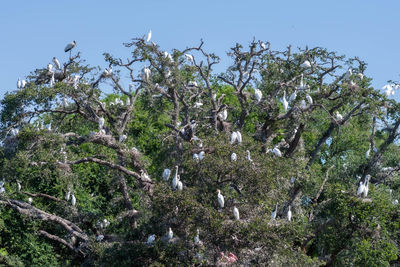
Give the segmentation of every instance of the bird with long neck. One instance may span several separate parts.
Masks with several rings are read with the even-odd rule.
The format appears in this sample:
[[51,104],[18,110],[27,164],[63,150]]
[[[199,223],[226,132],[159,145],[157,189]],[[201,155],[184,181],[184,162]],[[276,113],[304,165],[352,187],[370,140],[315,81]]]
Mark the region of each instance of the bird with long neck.
[[276,204],[275,209],[272,213],[271,216],[271,220],[275,220],[277,216],[277,212],[278,204]]
[[175,165],[176,172],[175,170],[175,174],[172,180],[172,188],[174,191],[177,187],[179,179],[178,174],[178,168],[180,167],[176,166]]
[[220,190],[218,188],[217,190],[218,194],[217,199],[218,197],[218,203],[221,208],[224,208],[224,196],[222,195]]

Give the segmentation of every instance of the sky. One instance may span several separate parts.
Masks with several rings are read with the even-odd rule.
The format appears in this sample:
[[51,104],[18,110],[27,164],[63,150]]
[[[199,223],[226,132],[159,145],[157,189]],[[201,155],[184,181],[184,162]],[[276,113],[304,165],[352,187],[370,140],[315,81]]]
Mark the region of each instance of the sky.
[[77,43],[76,51],[80,51],[83,58],[91,65],[106,67],[102,53],[108,52],[115,56],[125,57],[128,50],[121,44],[135,37],[143,37],[151,28],[153,35],[152,40],[166,50],[174,48],[182,49],[199,44],[200,38],[205,41],[204,49],[215,53],[222,58],[222,66],[227,66],[231,60],[225,54],[235,43],[248,44],[254,37],[258,40],[269,41],[273,50],[282,50],[290,44],[294,47],[311,47],[320,46],[350,57],[357,56],[369,64],[365,74],[373,79],[372,85],[377,88],[382,88],[388,80],[400,81],[399,25],[400,1],[350,0],[323,1],[319,0],[287,1],[258,1],[220,0],[184,1],[178,0],[106,1],[100,0],[70,1],[27,1],[3,1],[0,11],[0,98],[8,91],[15,91],[18,78],[23,78],[37,68],[45,68],[55,55],[62,63],[68,56],[63,50],[66,45],[74,39]]

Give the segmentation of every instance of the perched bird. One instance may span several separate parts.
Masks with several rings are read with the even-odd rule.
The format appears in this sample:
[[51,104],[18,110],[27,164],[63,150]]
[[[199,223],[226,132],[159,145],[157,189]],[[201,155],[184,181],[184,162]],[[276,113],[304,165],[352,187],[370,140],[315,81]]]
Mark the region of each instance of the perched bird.
[[119,143],[120,143],[124,142],[127,138],[127,135],[123,134],[124,135],[120,135],[119,139]]
[[99,130],[103,129],[105,123],[105,119],[102,117],[100,117],[98,121],[98,124]]
[[307,105],[304,99],[302,100],[301,100],[300,104],[301,108],[306,108],[307,106]]
[[151,70],[149,68],[145,67],[143,70],[145,80],[148,81],[149,81],[150,76],[151,74]]
[[104,77],[110,77],[112,76],[112,72],[113,72],[112,66],[111,65],[108,69],[106,68],[103,72]]
[[310,61],[307,60],[303,62],[300,66],[303,68],[311,68],[312,65],[311,65]]
[[19,131],[19,129],[13,128],[13,130],[12,128],[10,132],[11,136],[16,137],[18,135]]
[[99,235],[96,237],[96,241],[98,242],[100,242],[104,239],[104,235]]
[[76,41],[74,41],[68,44],[67,45],[64,50],[66,52],[71,51],[76,45]]
[[65,197],[66,201],[69,201],[70,200],[71,190],[68,190],[68,191]]
[[266,46],[264,42],[261,42],[260,45],[261,48],[265,50],[266,48]]
[[164,57],[168,59],[172,62],[173,62],[173,59],[171,55],[166,51],[164,53]]
[[237,138],[237,132],[236,131],[231,133],[230,144],[234,144],[237,140],[238,136]]
[[271,216],[271,220],[275,220],[277,216],[277,212],[278,204],[276,204],[275,209],[272,213]]
[[188,87],[198,87],[198,85],[196,81],[189,81],[188,83]]
[[164,181],[168,181],[171,174],[171,170],[167,168],[165,169],[164,170],[162,176],[162,177]]
[[185,54],[186,59],[190,62],[194,64],[194,59],[193,55],[189,54]]
[[200,154],[194,153],[192,157],[194,159],[192,160],[199,161],[200,160],[199,155]]
[[53,73],[53,65],[49,63],[47,66],[48,70],[49,73]]
[[17,184],[18,191],[22,190],[20,189],[22,188],[20,183],[18,181]]
[[337,111],[336,112],[336,119],[339,121],[343,120],[343,116]]
[[231,155],[231,161],[236,161],[237,159],[237,154],[233,152]]
[[53,72],[50,80],[50,87],[53,87],[55,83],[55,79],[54,74]]
[[178,181],[179,181],[178,172],[178,168],[180,167],[176,166],[175,165],[176,172],[175,170],[175,174],[172,180],[172,188],[174,191],[177,187]]
[[26,84],[27,84],[26,80],[22,80],[21,83],[21,87],[24,88],[25,88]]
[[169,241],[170,240],[173,238],[173,232],[170,226],[169,229],[167,233],[167,237]]
[[151,245],[155,242],[155,238],[156,238],[155,234],[152,234],[151,236],[150,234],[146,242],[147,245]]
[[369,183],[370,175],[367,175],[365,178],[364,184],[364,188],[363,195],[365,197],[367,197],[369,189]]
[[241,131],[236,131],[237,136],[237,140],[238,144],[242,143],[242,136],[240,132]]
[[22,88],[22,83],[19,77],[17,83],[17,88],[20,89]]
[[276,147],[274,147],[274,149],[272,151],[273,154],[279,157],[282,157],[282,154],[280,150]]
[[55,57],[54,56],[52,60],[56,67],[56,69],[61,69],[61,66],[57,58]]
[[287,100],[286,97],[286,91],[284,91],[284,96],[283,94],[282,102],[285,112],[288,110],[288,105],[289,105]]
[[204,159],[205,155],[205,153],[206,152],[202,151],[198,154],[199,158],[200,161]]
[[303,90],[307,89],[307,87],[303,80],[303,74],[301,74],[301,78],[300,83],[298,88],[299,90]]
[[178,191],[182,191],[183,189],[183,185],[182,181],[178,180],[177,185],[177,189]]
[[28,203],[31,204],[32,204],[33,200],[30,196],[28,199]]
[[262,98],[262,94],[261,90],[257,89],[255,89],[255,96],[258,104],[260,102]]
[[352,70],[350,67],[345,74],[344,77],[345,80],[349,80],[353,73],[352,74]]
[[151,39],[152,35],[152,31],[150,30],[147,35],[146,42],[149,42]]
[[291,221],[292,216],[291,207],[289,204],[288,208],[287,217],[288,221]]
[[197,229],[197,233],[195,237],[194,238],[194,244],[199,244],[200,242],[199,234],[200,230],[198,229]]
[[297,97],[297,91],[296,90],[290,95],[289,99],[289,103],[290,102],[296,101],[295,100]]
[[75,206],[76,204],[76,198],[74,194],[72,194],[71,201],[72,206]]
[[240,217],[238,208],[235,206],[233,208],[233,213],[235,220],[240,220]]
[[394,95],[394,91],[392,85],[388,84],[386,85],[381,89],[385,90],[385,95],[387,96]]
[[217,190],[218,194],[217,199],[218,197],[218,203],[221,208],[225,207],[224,206],[224,196],[222,195],[220,190],[219,189]]
[[364,187],[365,189],[364,184],[361,180],[358,188],[357,191],[357,196],[362,194],[364,191]]
[[246,150],[247,156],[246,157],[248,161],[252,162],[253,160],[251,158],[250,151],[248,150]]
[[311,96],[307,94],[306,97],[307,101],[311,104],[313,104],[313,100]]
[[228,113],[226,109],[224,109],[219,115],[220,118],[225,121],[227,119],[228,115]]

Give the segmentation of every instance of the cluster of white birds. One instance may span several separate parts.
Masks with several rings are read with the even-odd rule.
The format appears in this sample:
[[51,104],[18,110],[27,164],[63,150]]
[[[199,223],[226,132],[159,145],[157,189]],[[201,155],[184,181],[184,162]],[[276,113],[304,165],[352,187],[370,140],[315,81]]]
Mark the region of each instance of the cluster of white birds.
[[[75,206],[76,204],[76,198],[74,194],[73,194],[69,188],[68,192],[67,192],[65,197],[66,201],[69,201],[71,198],[71,202],[72,206]],[[72,195],[70,194],[72,193]]]
[[227,109],[224,109],[223,111],[218,114],[218,116],[222,119],[220,120],[226,121],[228,116],[228,114]]
[[243,143],[242,142],[242,136],[240,132],[241,131],[235,131],[231,133],[230,142],[230,144],[233,144],[237,142],[239,144]]
[[[179,166],[175,166],[175,174],[172,180],[172,188],[173,190],[177,190],[182,191],[183,189],[183,184],[181,180],[180,182],[180,177],[178,173],[179,169]],[[163,171],[162,177],[164,181],[168,181],[171,174],[171,170],[167,168]]]
[[357,196],[360,196],[367,197],[369,189],[369,185],[370,175],[366,175],[364,182],[362,181],[360,181],[359,186],[357,190]]
[[19,77],[17,83],[17,88],[20,89],[25,88],[25,87],[27,83],[25,80],[21,80]]
[[383,88],[381,89],[385,91],[385,95],[388,96],[393,95],[395,94],[395,90],[399,89],[400,87],[400,85],[396,84],[386,84],[386,85],[382,87]]
[[110,67],[105,69],[103,72],[103,76],[107,78],[112,77],[113,70],[111,65]]
[[[271,220],[276,220],[278,212],[278,204],[276,204],[275,208],[272,213],[271,216]],[[290,221],[291,221],[292,217],[292,214],[291,207],[289,204],[287,214],[287,220]]]
[[193,159],[196,161],[201,161],[203,160],[205,156],[205,152],[203,151],[199,152],[198,154],[196,153],[193,154]]

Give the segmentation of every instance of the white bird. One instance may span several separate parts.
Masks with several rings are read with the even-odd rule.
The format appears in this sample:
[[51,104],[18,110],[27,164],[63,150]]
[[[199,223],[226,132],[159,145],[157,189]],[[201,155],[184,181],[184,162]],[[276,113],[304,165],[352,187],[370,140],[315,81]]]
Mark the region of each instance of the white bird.
[[345,80],[349,80],[353,73],[352,74],[352,70],[350,67],[345,74],[344,77]]
[[265,50],[266,48],[266,46],[264,42],[261,42],[260,44],[261,48]]
[[303,90],[307,89],[307,87],[303,80],[303,74],[301,74],[301,78],[300,83],[298,88],[299,90]]
[[247,155],[246,158],[248,161],[252,162],[253,160],[251,158],[250,151],[248,150],[246,150]]
[[231,133],[230,144],[234,144],[237,140],[238,136],[237,138],[237,132],[233,132]]
[[13,130],[12,128],[10,132],[11,136],[16,137],[18,135],[19,131],[19,129],[13,128]]
[[54,74],[53,72],[50,80],[50,87],[53,87],[55,83],[55,79]]
[[66,201],[69,201],[71,193],[71,189],[70,191],[69,189],[65,197]]
[[197,102],[195,102],[194,105],[195,108],[199,108],[204,105],[203,104],[203,103],[199,101]]
[[104,77],[111,77],[112,75],[112,70],[113,72],[112,67],[111,65],[108,69],[106,68],[103,72]]
[[336,119],[340,121],[343,120],[343,116],[337,111],[336,112]]
[[205,152],[203,151],[201,151],[198,155],[200,161],[204,159],[205,155]]
[[231,155],[231,161],[236,161],[237,159],[237,154],[233,152]]
[[30,196],[28,199],[28,203],[31,204],[32,204],[33,200]]
[[151,39],[152,35],[152,31],[150,30],[147,35],[146,42],[149,42]]
[[145,80],[148,81],[149,81],[150,76],[151,74],[151,70],[149,68],[145,67],[143,70]]
[[27,84],[26,80],[22,80],[21,83],[21,87],[24,88],[25,88],[26,84]]
[[100,242],[104,239],[104,235],[99,235],[96,237],[96,241],[98,242]]
[[367,175],[365,179],[364,186],[363,196],[366,197],[367,197],[369,189],[369,181],[370,175]]
[[307,101],[311,104],[313,104],[313,100],[311,96],[307,94],[306,97]]
[[147,245],[151,245],[155,242],[156,236],[155,238],[155,234],[152,234],[151,236],[150,234],[146,242]]
[[381,89],[384,90],[385,90],[385,95],[387,96],[394,95],[394,91],[392,85],[388,84],[386,85]]
[[103,129],[105,123],[105,119],[102,117],[100,117],[98,123],[99,130]]
[[398,205],[399,201],[396,199],[392,201],[393,206],[394,205]]
[[74,194],[72,194],[71,201],[72,206],[75,206],[76,204],[76,198]]
[[220,118],[225,121],[227,119],[228,115],[228,113],[226,109],[224,109],[219,115]]
[[183,189],[183,183],[179,180],[177,183],[177,189],[178,191],[182,191]]
[[162,176],[162,177],[164,181],[168,181],[171,174],[171,170],[169,168],[165,168],[167,169],[164,169]]
[[18,191],[20,191],[22,187],[20,183],[18,181],[17,183]]
[[168,59],[172,62],[173,62],[173,59],[171,55],[166,51],[164,53],[164,57]]
[[282,157],[282,154],[280,150],[278,149],[280,148],[274,147],[272,151],[273,154],[279,157]]
[[289,204],[288,208],[287,217],[288,221],[291,221],[292,216],[291,207]]
[[54,56],[52,60],[55,65],[57,69],[61,69],[61,66],[57,58],[55,57]]
[[197,234],[194,238],[194,242],[195,244],[199,244],[200,242],[199,234],[200,230],[198,228],[197,230]]
[[300,104],[301,108],[306,108],[307,105],[305,100],[303,100],[305,99],[301,100]]
[[284,91],[284,96],[283,94],[282,102],[285,112],[288,110],[288,105],[289,105],[287,100],[286,99],[286,91]]
[[192,157],[194,159],[192,160],[199,161],[200,160],[199,155],[200,154],[194,153]]
[[124,142],[127,138],[127,135],[123,134],[124,135],[120,135],[119,139],[119,143],[120,143]]
[[49,63],[47,66],[49,72],[52,73],[53,73],[53,65]]
[[17,83],[17,88],[20,89],[22,88],[22,83],[19,77]]
[[194,59],[193,55],[189,54],[185,54],[186,59],[189,61],[194,64]]
[[68,44],[67,45],[64,50],[66,52],[67,52],[73,49],[76,45],[76,41],[74,41]]
[[233,208],[233,213],[235,220],[240,220],[240,217],[238,208],[235,206]]
[[364,184],[361,180],[358,188],[357,191],[357,196],[362,194],[364,191],[364,187],[365,189]]
[[224,206],[224,196],[222,195],[220,190],[218,188],[217,190],[218,194],[217,199],[218,197],[218,203],[221,208],[225,207]]
[[371,150],[371,148],[369,148],[366,152],[365,157],[368,158],[369,158]]
[[289,103],[290,102],[296,101],[295,100],[297,97],[297,91],[296,90],[290,95],[289,99]]
[[175,165],[176,172],[175,170],[175,174],[172,180],[172,189],[175,190],[177,186],[179,180],[178,173],[178,168],[180,167],[176,166]]
[[53,130],[52,129],[51,123],[47,125],[46,124],[46,129],[49,131]]
[[238,144],[242,143],[242,136],[240,132],[238,131],[236,131],[237,136],[237,140]]
[[262,98],[262,94],[261,90],[257,89],[255,89],[255,96],[258,104],[260,102]]
[[311,68],[312,65],[311,65],[310,61],[307,60],[303,62],[300,66],[303,68]]
[[169,239],[170,241],[173,237],[173,232],[170,226],[167,234],[168,241]]
[[198,87],[198,85],[196,81],[189,81],[188,83],[188,87]]
[[272,213],[271,216],[271,220],[275,220],[277,216],[277,212],[278,204],[276,204],[275,209]]

